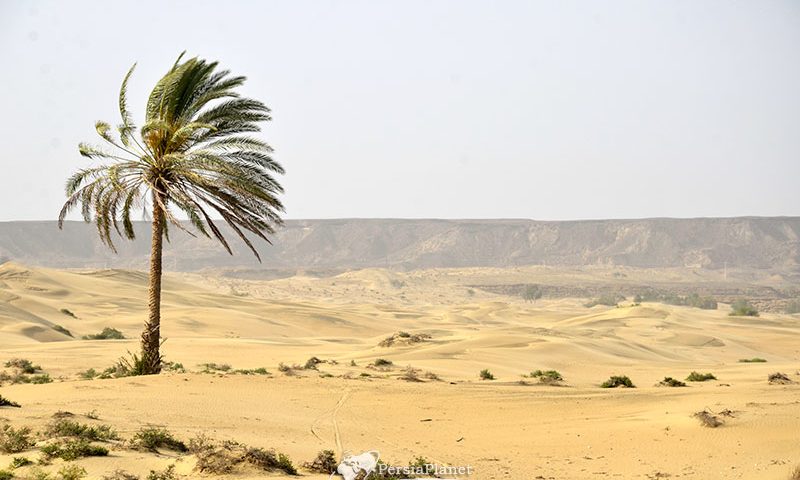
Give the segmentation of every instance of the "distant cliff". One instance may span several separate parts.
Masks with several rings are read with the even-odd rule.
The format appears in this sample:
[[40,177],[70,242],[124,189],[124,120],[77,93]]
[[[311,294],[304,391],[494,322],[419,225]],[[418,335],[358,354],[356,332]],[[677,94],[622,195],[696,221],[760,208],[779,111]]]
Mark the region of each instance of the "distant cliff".
[[[800,217],[756,218],[736,218],[601,220],[548,222],[524,220],[427,220],[377,219],[291,220],[273,237],[273,246],[259,243],[264,263],[260,265],[240,243],[233,242],[236,255],[230,256],[214,242],[203,237],[194,238],[173,228],[171,242],[166,248],[165,261],[167,269],[185,271],[216,268],[292,269],[296,268],[343,269],[370,267],[417,268],[486,266],[498,267],[539,264],[558,265],[620,265],[640,267],[693,266],[707,268],[797,269],[800,258]],[[94,226],[78,222],[68,222],[62,232],[58,230],[55,222],[0,222],[0,259],[12,259],[26,264],[54,267],[92,267],[145,268],[149,249],[149,224],[142,222],[136,225],[137,238],[134,242],[118,239],[119,254],[114,254],[99,242]]]

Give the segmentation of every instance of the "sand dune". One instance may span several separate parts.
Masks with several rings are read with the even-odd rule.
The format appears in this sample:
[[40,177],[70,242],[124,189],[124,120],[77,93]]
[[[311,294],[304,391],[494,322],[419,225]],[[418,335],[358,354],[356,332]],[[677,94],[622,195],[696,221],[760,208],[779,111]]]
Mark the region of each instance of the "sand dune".
[[[0,409],[0,421],[41,428],[58,409],[80,414],[97,409],[102,419],[128,436],[144,424],[165,425],[185,439],[200,432],[284,451],[298,463],[309,460],[321,449],[360,451],[378,448],[387,462],[406,462],[420,455],[441,463],[474,465],[477,478],[664,478],[785,478],[800,458],[800,384],[768,385],[766,376],[779,370],[800,382],[800,317],[767,312],[758,318],[728,317],[726,307],[711,311],[651,303],[587,308],[581,298],[553,298],[525,304],[520,298],[474,288],[491,278],[512,282],[521,276],[539,281],[557,277],[561,283],[603,277],[603,272],[544,273],[535,269],[437,269],[401,273],[376,269],[325,277],[299,276],[265,282],[192,274],[168,274],[165,279],[163,335],[166,359],[183,363],[189,373],[101,380],[79,380],[78,373],[89,368],[102,370],[137,345],[136,340],[145,312],[146,274],[120,270],[52,270],[7,263],[0,266],[0,361],[21,356],[41,365],[56,381],[46,385],[3,385],[0,393],[23,404],[23,409]],[[179,473],[192,477],[193,457],[144,454],[118,448],[107,459],[80,460],[94,478],[119,467],[140,474],[175,463]],[[269,377],[199,373],[207,362],[227,363],[236,368],[267,367]],[[719,380],[677,388],[655,387],[665,376],[684,378],[692,371],[713,372]],[[704,409],[736,411],[722,428],[702,428],[690,414]],[[544,386],[521,376],[539,368],[560,370],[566,381],[563,387]],[[302,365],[311,356],[333,361],[288,377],[279,372],[278,363]],[[429,340],[384,347],[379,342],[398,331],[431,335]],[[406,365],[438,375],[442,381],[407,382],[397,379]],[[637,389],[599,389],[598,384],[613,374],[629,375]],[[107,327],[119,328],[129,339],[102,341],[80,340]],[[367,367],[376,358],[390,359],[395,366],[384,371]],[[480,381],[477,372],[489,368],[497,380]],[[738,359],[763,356],[768,363],[746,364]],[[245,472],[231,478],[257,478],[256,472]],[[629,275],[642,279],[651,273],[637,271]],[[58,325],[72,333],[72,338],[54,329]],[[0,456],[1,467],[11,456]]]

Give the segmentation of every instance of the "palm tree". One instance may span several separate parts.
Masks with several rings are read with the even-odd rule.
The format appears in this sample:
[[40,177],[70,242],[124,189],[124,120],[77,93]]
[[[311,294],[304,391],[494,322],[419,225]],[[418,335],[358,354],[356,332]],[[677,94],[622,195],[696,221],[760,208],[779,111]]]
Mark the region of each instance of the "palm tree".
[[130,213],[137,208],[152,211],[152,231],[149,282],[149,314],[141,339],[141,358],[134,356],[136,373],[155,374],[160,372],[162,361],[160,352],[161,288],[163,239],[169,240],[168,224],[193,235],[174,214],[181,211],[198,233],[217,239],[231,255],[233,250],[217,224],[224,221],[261,262],[260,257],[247,232],[268,242],[268,237],[281,222],[279,214],[284,210],[278,196],[284,191],[272,174],[283,174],[283,169],[271,156],[272,150],[266,143],[248,134],[260,131],[259,122],[270,120],[269,109],[260,101],[240,97],[234,90],[245,82],[244,76],[231,76],[228,70],[217,70],[217,63],[194,58],[182,62],[183,52],[168,72],[157,82],[148,99],[144,124],[137,130],[127,106],[127,86],[136,64],[125,75],[119,95],[120,124],[117,139],[108,123],[98,121],[95,126],[100,137],[114,149],[108,151],[82,143],[79,147],[80,154],[98,162],[93,166],[80,170],[69,178],[66,185],[67,200],[59,214],[59,229],[70,210],[80,204],[84,221],[95,222],[101,241],[116,253],[111,230],[129,239],[136,238]]

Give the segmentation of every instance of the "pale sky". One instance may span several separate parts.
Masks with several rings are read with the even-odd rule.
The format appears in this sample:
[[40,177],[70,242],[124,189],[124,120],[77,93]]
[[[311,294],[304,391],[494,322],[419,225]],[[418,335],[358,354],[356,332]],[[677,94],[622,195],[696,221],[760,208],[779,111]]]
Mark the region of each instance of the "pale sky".
[[184,49],[250,78],[243,92],[271,106],[274,118],[262,132],[288,173],[283,178],[288,218],[395,217],[563,219],[764,215],[800,215],[800,2],[794,1],[391,1],[307,1],[59,2],[0,0],[0,141],[0,220],[54,220],[64,200],[63,184],[69,173],[89,163],[76,152],[79,141],[96,143],[95,120],[118,123],[117,96],[122,77],[133,62],[139,62],[129,93],[129,106],[141,120],[148,91]]

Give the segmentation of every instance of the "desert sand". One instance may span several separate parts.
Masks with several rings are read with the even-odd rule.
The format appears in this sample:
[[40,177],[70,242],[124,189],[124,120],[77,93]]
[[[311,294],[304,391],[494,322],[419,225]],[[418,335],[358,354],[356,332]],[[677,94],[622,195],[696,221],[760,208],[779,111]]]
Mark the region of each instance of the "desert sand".
[[[475,287],[493,282],[572,283],[603,282],[610,270],[545,268],[420,270],[408,272],[367,269],[322,278],[301,275],[275,280],[242,280],[211,274],[166,274],[162,330],[165,360],[182,363],[187,373],[168,372],[158,376],[84,380],[78,374],[90,368],[102,370],[136,347],[146,308],[146,273],[123,270],[54,270],[11,263],[0,264],[0,363],[13,358],[31,359],[54,379],[53,384],[3,384],[0,394],[22,404],[22,408],[0,408],[0,422],[42,430],[57,411],[71,411],[80,422],[111,424],[125,439],[145,425],[162,425],[186,441],[199,433],[284,452],[299,466],[325,448],[340,454],[378,450],[386,463],[405,464],[419,456],[444,465],[473,465],[476,479],[692,478],[697,479],[786,479],[800,460],[800,317],[764,311],[759,318],[730,317],[727,304],[714,311],[652,303],[585,307],[586,298],[544,298],[534,303]],[[140,476],[172,464],[183,478],[198,478],[192,455],[142,453],[112,443],[110,456],[77,460],[95,479],[119,468]],[[637,281],[691,281],[684,270],[627,270],[626,277]],[[712,372],[718,379],[677,388],[655,386],[666,376],[683,379],[692,371]],[[238,369],[267,368],[269,376],[203,372],[202,364],[214,362]],[[562,385],[551,386],[523,376],[536,369],[556,369],[565,377]],[[703,410],[730,413],[719,428],[705,428],[691,414]],[[419,343],[379,346],[382,340],[400,331],[431,336]],[[638,388],[598,388],[611,375],[628,375]],[[122,330],[126,340],[80,340],[107,327]],[[278,364],[303,366],[311,356],[325,361],[315,369],[281,372]],[[796,383],[778,386],[767,382],[768,373],[784,372]],[[407,365],[419,370],[423,381],[411,382],[400,379]],[[247,470],[219,478],[261,478],[265,474]],[[369,368],[378,357],[394,363],[389,369]],[[725,281],[719,271],[694,281]],[[767,363],[739,363],[740,358],[764,357]],[[480,380],[478,372],[488,368],[496,380]],[[15,455],[0,455],[0,469],[7,465]],[[58,459],[43,469],[56,472],[63,462]],[[68,329],[74,339],[52,329],[55,324]],[[301,470],[305,478],[328,478]],[[751,280],[762,285],[777,280],[766,278]],[[100,419],[86,419],[83,414],[94,411]],[[39,454],[33,449],[23,455],[36,459]],[[423,378],[430,371],[439,379]]]

